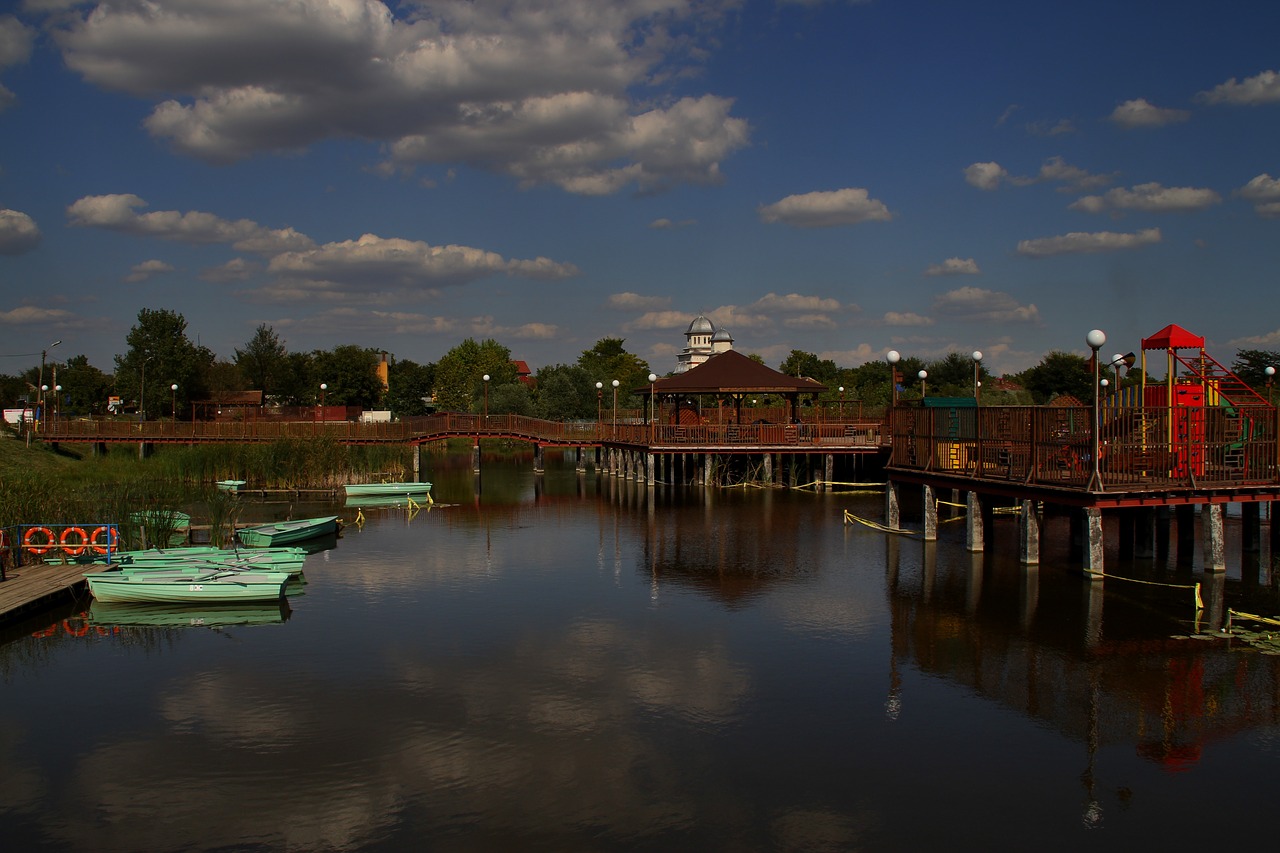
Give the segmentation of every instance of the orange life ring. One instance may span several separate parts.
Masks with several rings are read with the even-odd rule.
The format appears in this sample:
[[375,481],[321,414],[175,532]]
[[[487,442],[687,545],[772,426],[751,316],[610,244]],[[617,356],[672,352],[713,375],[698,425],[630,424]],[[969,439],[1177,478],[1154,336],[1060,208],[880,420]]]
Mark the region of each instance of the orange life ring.
[[[68,527],[62,533],[59,542],[64,552],[73,556],[78,556],[85,553],[88,548],[89,542],[89,538],[83,528],[77,527]],[[68,536],[73,533],[78,534],[78,541],[69,543]]]
[[[43,555],[57,545],[57,540],[50,528],[46,527],[32,527],[28,528],[23,538],[23,547],[38,555]],[[33,544],[31,540],[35,534],[42,532],[47,540],[43,543]]]
[[7,532],[4,528],[0,528],[0,549],[4,549],[8,547],[8,537]]
[[[113,526],[104,526],[98,527],[94,530],[89,538],[90,547],[93,552],[97,554],[106,554],[116,549],[118,544],[118,530]],[[105,532],[107,535],[107,539],[105,543],[99,542],[99,536]]]

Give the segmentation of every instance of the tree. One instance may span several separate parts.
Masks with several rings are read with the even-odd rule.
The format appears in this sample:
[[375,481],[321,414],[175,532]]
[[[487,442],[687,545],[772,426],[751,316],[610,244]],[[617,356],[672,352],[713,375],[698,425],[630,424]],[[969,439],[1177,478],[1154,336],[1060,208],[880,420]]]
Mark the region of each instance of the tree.
[[278,385],[285,380],[287,350],[284,344],[269,325],[260,323],[254,334],[243,350],[236,349],[234,359],[250,389],[263,391],[264,396],[279,394]]
[[633,393],[637,388],[649,386],[648,376],[651,371],[647,362],[624,349],[624,338],[601,338],[592,348],[581,353],[577,364],[592,377],[591,386],[598,380],[611,389],[613,380],[619,380],[619,396],[628,395],[626,406],[635,406],[639,401]]
[[1092,404],[1093,400],[1092,385],[1092,372],[1089,359],[1075,354],[1054,351],[1047,354],[1039,364],[1013,377],[1030,392],[1037,404],[1045,404],[1056,396],[1064,394],[1074,396],[1082,402]]
[[276,390],[274,397],[281,405],[294,406],[304,406],[315,405],[319,400],[318,386],[321,380],[315,378],[314,358],[312,353],[292,352],[286,354],[280,366],[278,375],[272,380]]
[[435,392],[437,410],[479,412],[483,406],[483,400],[486,390],[482,377],[486,374],[490,375],[489,391],[499,385],[518,382],[516,368],[511,359],[510,350],[490,338],[478,343],[472,338],[468,338],[445,354],[436,365],[435,377],[436,383]]
[[435,379],[435,364],[421,365],[409,359],[400,359],[391,361],[388,370],[388,390],[385,402],[388,408],[398,417],[424,415],[428,413],[427,400],[431,398]]
[[595,419],[597,415],[598,400],[593,378],[585,369],[577,365],[561,365],[542,367],[537,371],[534,398],[534,412],[537,417],[548,419]]
[[1256,389],[1266,389],[1268,377],[1265,372],[1266,367],[1280,368],[1280,352],[1268,350],[1241,349],[1237,353],[1231,369],[1240,379]]
[[208,368],[214,360],[214,354],[206,348],[196,346],[186,336],[187,321],[180,313],[165,309],[143,309],[137,314],[137,322],[125,338],[129,348],[124,356],[116,356],[115,382],[117,393],[138,400],[142,417],[168,410],[170,384],[176,383],[189,399],[204,399],[208,394],[204,383]]
[[82,413],[101,413],[105,410],[112,385],[112,377],[89,363],[86,355],[78,355],[70,358],[61,366],[57,375],[57,383],[63,386],[62,397],[60,401],[60,411]]
[[534,407],[531,395],[528,388],[524,383],[517,381],[499,385],[490,389],[488,404],[488,410],[490,414],[510,414],[530,416],[534,413]]
[[[322,395],[327,404],[363,407],[367,409],[376,408],[380,405],[384,391],[377,369],[381,354],[380,350],[352,345],[340,345],[329,351],[313,351],[312,356],[312,391],[317,401]],[[319,384],[327,384],[324,394],[320,394]]]
[[[928,386],[933,396],[968,397],[973,396],[974,364],[971,354],[952,352],[942,359],[929,363],[925,368],[928,373]],[[989,375],[979,362],[979,375],[983,381],[989,379]]]
[[782,363],[779,368],[781,372],[793,377],[806,377],[827,385],[833,384],[838,370],[833,360],[825,359],[819,359],[815,354],[793,349],[789,355]]

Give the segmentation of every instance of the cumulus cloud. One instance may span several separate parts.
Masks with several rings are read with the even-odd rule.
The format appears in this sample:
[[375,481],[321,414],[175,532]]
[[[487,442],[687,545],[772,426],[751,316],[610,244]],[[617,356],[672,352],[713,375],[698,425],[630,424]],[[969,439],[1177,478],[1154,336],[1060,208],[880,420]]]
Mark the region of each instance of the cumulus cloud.
[[135,210],[148,206],[144,200],[133,194],[110,194],[98,196],[86,196],[72,203],[67,209],[69,224],[80,227],[96,227],[141,236],[146,236],[194,244],[228,243],[238,250],[266,254],[290,250],[300,250],[315,246],[310,238],[291,229],[268,229],[248,219],[231,221],[206,212],[158,211],[140,214]]
[[784,296],[770,292],[748,307],[753,311],[800,312],[823,312],[832,313],[839,312],[842,307],[840,302],[836,299],[813,296],[809,296],[793,293]]
[[1196,99],[1198,103],[1210,105],[1222,104],[1252,106],[1274,103],[1280,101],[1280,73],[1268,69],[1255,76],[1239,81],[1234,77],[1210,90],[1198,93]]
[[461,284],[492,275],[508,275],[542,279],[558,279],[577,275],[578,269],[571,264],[561,264],[542,257],[530,260],[507,259],[496,253],[460,245],[433,246],[424,242],[366,234],[358,239],[325,244],[308,250],[284,252],[271,257],[268,272],[294,282],[310,282],[324,289],[331,289],[335,285],[370,291],[411,290]]
[[1017,248],[1017,253],[1030,257],[1045,257],[1063,254],[1094,253],[1140,248],[1161,242],[1162,236],[1159,228],[1152,228],[1133,233],[1103,232],[1072,232],[1065,235],[1019,241]]
[[350,307],[333,307],[304,318],[283,318],[272,321],[273,328],[284,330],[294,328],[313,334],[377,337],[394,334],[426,335],[452,333],[457,327],[456,321],[446,318],[410,312],[370,310]]
[[672,310],[662,310],[660,311],[649,311],[627,324],[625,328],[629,330],[658,330],[687,329],[694,317],[685,312]]
[[997,189],[1002,181],[1008,179],[1008,172],[996,162],[980,162],[971,164],[964,171],[965,181],[971,185],[983,190],[989,191]]
[[235,258],[222,265],[204,270],[198,275],[201,280],[218,283],[246,280],[261,269],[259,265],[241,258]]
[[42,233],[33,219],[25,213],[9,209],[0,209],[0,255],[19,255],[33,250],[41,241]]
[[21,306],[7,311],[0,311],[0,324],[11,325],[24,325],[47,323],[59,323],[73,318],[75,316],[67,311],[60,309],[51,309],[32,306]]
[[935,313],[966,321],[1037,323],[1040,319],[1036,305],[1021,305],[1009,294],[973,287],[964,287],[936,296],[933,305]]
[[550,340],[559,336],[561,329],[556,325],[536,322],[513,326],[506,326],[495,324],[493,316],[483,316],[470,319],[470,329],[472,334],[504,339],[511,338],[526,340]]
[[1117,106],[1110,115],[1110,121],[1124,129],[1156,128],[1189,120],[1190,112],[1186,110],[1156,107],[1141,97],[1124,102]]
[[929,276],[974,275],[980,274],[980,270],[975,260],[971,258],[963,259],[956,257],[951,257],[939,264],[933,264],[926,268],[924,275]]
[[666,308],[671,304],[671,298],[664,296],[645,296],[631,292],[624,292],[610,295],[607,301],[608,308],[619,310],[642,310],[647,311]]
[[1076,127],[1073,121],[1066,119],[1061,119],[1054,121],[1043,121],[1028,123],[1026,127],[1028,133],[1033,136],[1046,137],[1054,137],[1076,132]]
[[887,312],[884,316],[883,321],[885,325],[892,326],[929,326],[933,325],[935,321],[931,318],[910,312]]
[[856,224],[868,221],[889,221],[893,216],[883,202],[870,198],[867,190],[860,188],[846,188],[833,191],[821,191],[788,196],[773,204],[760,206],[758,210],[761,220],[767,223],[782,223],[800,227],[827,227]]
[[132,266],[130,274],[124,280],[130,283],[137,283],[145,281],[156,275],[175,271],[173,266],[161,260],[153,259]]
[[1235,195],[1253,202],[1255,211],[1258,215],[1270,218],[1280,216],[1280,179],[1274,179],[1266,172],[1253,178],[1243,187],[1235,191]]
[[800,329],[830,330],[838,327],[836,321],[826,314],[804,314],[786,318],[782,321],[785,328]]
[[1230,345],[1237,347],[1271,347],[1280,344],[1280,328],[1273,331],[1260,335],[1239,338],[1229,341]]
[[695,219],[687,219],[678,221],[674,221],[668,218],[659,218],[651,222],[648,227],[655,230],[668,230],[687,227],[697,224]]
[[[253,0],[167,0],[166,4],[122,0],[52,19],[50,29],[67,65],[93,85],[157,101],[144,126],[183,153],[213,162],[228,162],[265,152],[302,150],[326,138],[353,138],[384,143],[392,170],[423,164],[463,163],[513,176],[525,184],[552,184],[577,194],[605,194],[630,186],[653,191],[677,183],[720,182],[720,162],[748,143],[749,125],[730,114],[733,101],[708,94],[672,100],[649,96],[655,83],[680,78],[706,54],[712,24],[724,14],[726,4],[587,0],[506,0],[490,3],[389,4],[375,0],[296,0],[284,4]],[[650,86],[643,103],[630,92]]]
[[[25,63],[30,58],[35,32],[11,15],[0,15],[0,70],[15,65]],[[8,89],[0,84],[0,113],[16,102],[16,96]]]
[[1069,205],[1069,209],[1092,213],[1099,213],[1111,211],[1138,210],[1148,212],[1184,212],[1202,210],[1221,202],[1221,196],[1210,188],[1164,187],[1159,183],[1151,182],[1128,188],[1115,188],[1102,195],[1086,196]]
[[1018,186],[1027,186],[1039,183],[1058,183],[1063,185],[1060,189],[1066,192],[1080,192],[1104,186],[1111,182],[1114,176],[1093,174],[1082,168],[1066,163],[1063,158],[1057,156],[1046,159],[1035,176],[1016,176],[1009,173],[1005,168],[994,162],[973,163],[964,170],[966,182],[980,189],[991,191],[1006,183]]

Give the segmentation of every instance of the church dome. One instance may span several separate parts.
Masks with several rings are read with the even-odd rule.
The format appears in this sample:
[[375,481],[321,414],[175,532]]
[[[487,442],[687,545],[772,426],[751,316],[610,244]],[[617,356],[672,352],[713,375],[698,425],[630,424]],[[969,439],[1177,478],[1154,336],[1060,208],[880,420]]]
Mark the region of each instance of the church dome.
[[712,342],[715,343],[722,342],[733,343],[734,342],[732,337],[728,330],[723,328],[716,331],[712,337]]
[[707,335],[712,334],[715,330],[714,326],[709,319],[702,315],[698,315],[691,323],[685,335]]

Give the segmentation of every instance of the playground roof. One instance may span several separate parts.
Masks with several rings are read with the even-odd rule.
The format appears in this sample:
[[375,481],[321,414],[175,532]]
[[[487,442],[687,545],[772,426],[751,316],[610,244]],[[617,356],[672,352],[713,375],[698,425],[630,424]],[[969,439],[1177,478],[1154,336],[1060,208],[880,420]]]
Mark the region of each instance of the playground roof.
[[1142,350],[1152,350],[1163,349],[1167,350],[1182,349],[1204,349],[1204,338],[1193,334],[1179,326],[1174,324],[1170,324],[1152,336],[1144,339],[1142,343]]
[[[826,386],[809,378],[789,376],[760,363],[734,350],[730,350],[718,354],[682,374],[657,380],[654,391],[658,394],[745,393],[761,394],[768,393],[782,394],[817,393],[826,390]],[[648,387],[636,391],[648,392]]]

